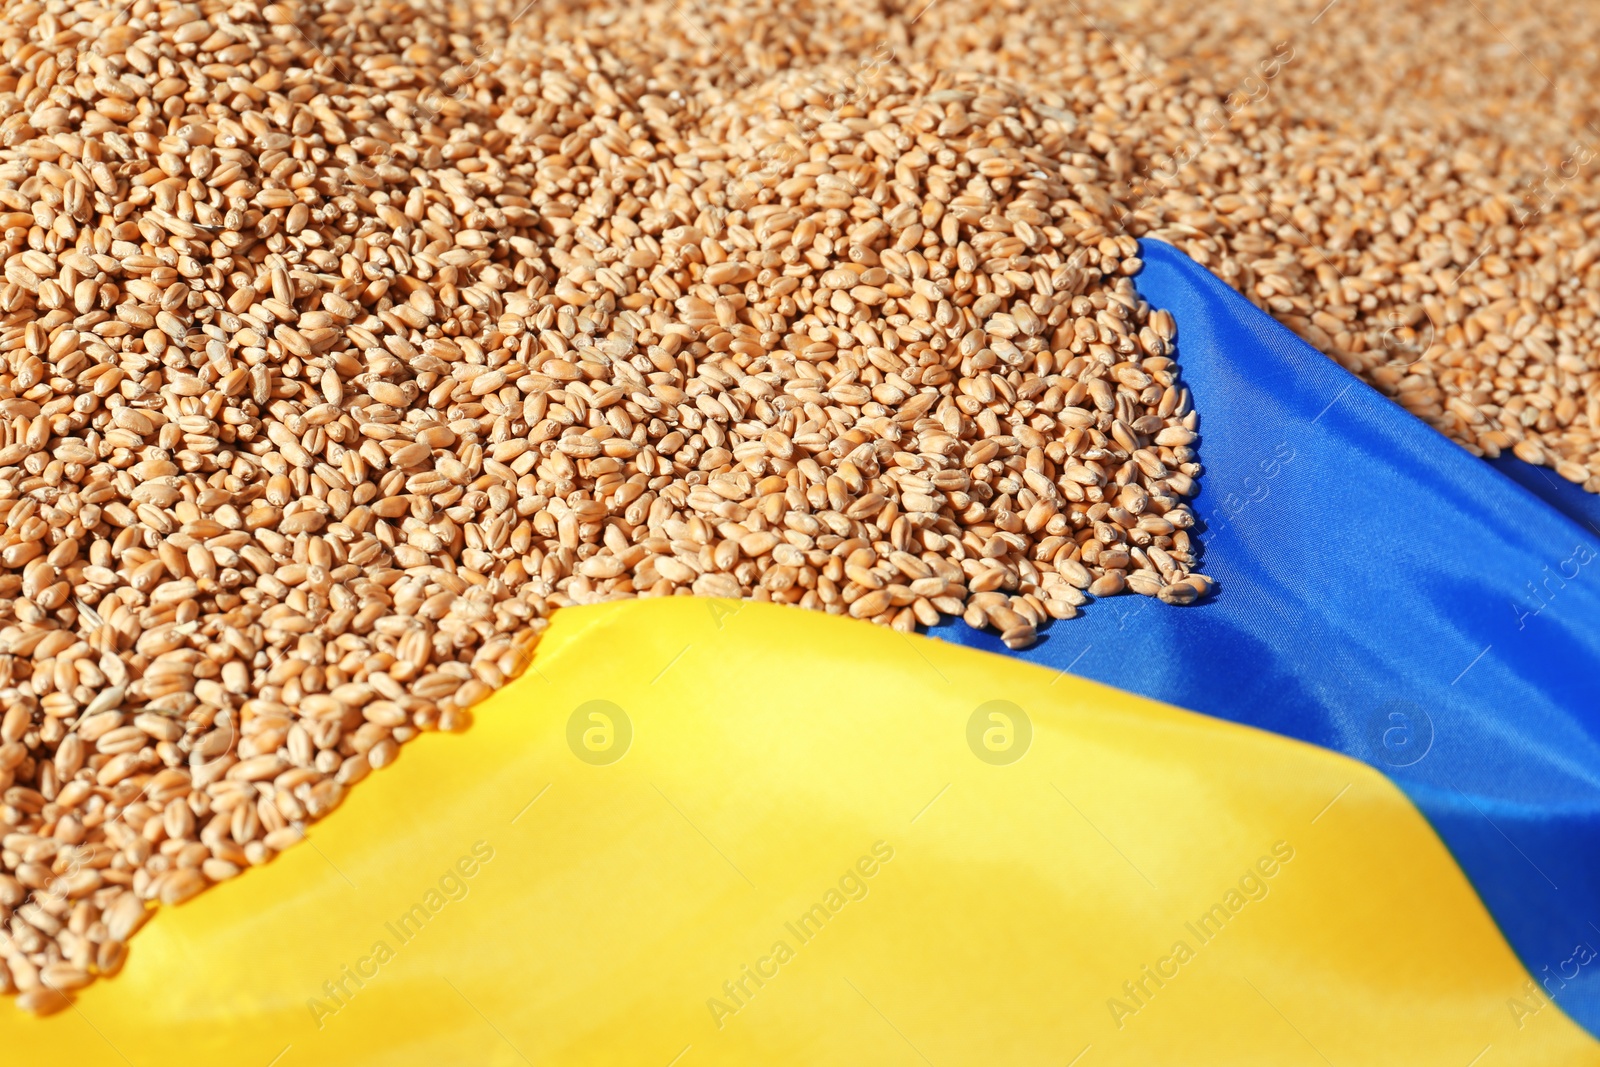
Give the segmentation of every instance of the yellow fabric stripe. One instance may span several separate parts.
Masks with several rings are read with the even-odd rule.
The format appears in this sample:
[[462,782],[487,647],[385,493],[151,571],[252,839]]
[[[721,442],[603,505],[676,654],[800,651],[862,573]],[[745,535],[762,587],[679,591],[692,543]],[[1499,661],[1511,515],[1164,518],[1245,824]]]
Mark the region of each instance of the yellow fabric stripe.
[[1527,978],[1437,836],[1389,781],[1345,757],[997,657],[824,616],[766,606],[677,599],[564,610],[544,642],[536,668],[490,701],[466,735],[423,737],[280,860],[157,918],[136,940],[126,973],[85,992],[76,1010],[42,1022],[0,1012],[6,1063],[273,1064],[938,1064],[1130,1064],[1547,1065],[1600,1063],[1600,1048],[1558,1010],[1526,992]]

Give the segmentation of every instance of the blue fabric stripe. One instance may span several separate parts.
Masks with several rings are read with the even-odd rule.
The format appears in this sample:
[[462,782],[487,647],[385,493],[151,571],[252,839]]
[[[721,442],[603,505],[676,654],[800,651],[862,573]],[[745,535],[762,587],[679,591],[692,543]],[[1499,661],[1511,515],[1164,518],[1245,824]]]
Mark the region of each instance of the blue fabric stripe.
[[[1135,595],[1102,600],[1073,622],[1056,624],[1021,658],[1219,717],[1245,723],[1344,752],[1388,773],[1420,807],[1454,854],[1525,965],[1592,1034],[1600,1029],[1600,500],[1526,464],[1477,460],[1318,353],[1174,248],[1145,240],[1138,289],[1150,303],[1174,314],[1184,374],[1201,413],[1203,476],[1195,507],[1204,523],[1205,571],[1219,581],[1220,594],[1204,604],[1178,610]],[[1008,654],[995,638],[956,621],[932,631],[945,639]]]
[[1495,468],[1574,520],[1600,536],[1600,494],[1589,493],[1561,478],[1548,468],[1532,466],[1506,453],[1490,462]]

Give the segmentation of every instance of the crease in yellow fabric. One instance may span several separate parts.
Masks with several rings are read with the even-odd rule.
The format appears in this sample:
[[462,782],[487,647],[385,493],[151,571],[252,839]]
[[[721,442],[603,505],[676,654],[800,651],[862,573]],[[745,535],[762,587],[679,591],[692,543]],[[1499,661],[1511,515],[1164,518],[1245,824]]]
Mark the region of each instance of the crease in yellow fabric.
[[5,1064],[492,1065],[937,1064],[1431,1065],[1600,1064],[1600,1046],[1540,996],[1434,832],[1387,778],[1337,754],[984,653],[798,610],[678,598],[562,610],[530,671],[482,705],[465,735],[422,737],[279,860],[157,917],[134,941],[125,973],[83,992],[75,1009],[43,1021],[0,1010]]

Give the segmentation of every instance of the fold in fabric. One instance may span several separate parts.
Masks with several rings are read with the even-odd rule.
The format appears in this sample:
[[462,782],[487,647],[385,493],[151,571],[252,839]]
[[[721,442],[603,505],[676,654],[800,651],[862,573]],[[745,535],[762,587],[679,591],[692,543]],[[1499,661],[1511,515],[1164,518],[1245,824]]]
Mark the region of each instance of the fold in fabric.
[[[1418,805],[1451,850],[1527,968],[1580,1024],[1600,1035],[1600,500],[1545,471],[1510,459],[1491,464],[1475,458],[1307,345],[1184,255],[1160,242],[1143,241],[1139,292],[1178,322],[1178,356],[1201,417],[1203,477],[1196,501],[1207,573],[1219,581],[1219,596],[1180,610],[1132,594],[1091,604],[1079,620],[1055,624],[1023,658],[1204,713],[1269,729],[1356,757],[1389,775]],[[997,639],[954,621],[933,630],[937,637],[1005,653]]]
[[1548,468],[1533,466],[1507,454],[1490,461],[1496,469],[1595,534],[1600,535],[1600,495],[1589,493],[1558,476]]
[[530,670],[477,708],[475,727],[461,735],[423,735],[275,862],[156,916],[134,941],[124,973],[84,990],[74,1009],[40,1022],[0,1010],[4,1063],[433,1067],[437,1064],[813,1067],[822,1064],[1150,1066],[1324,1063],[1370,1067],[1595,1067],[1600,1044],[1541,996],[1436,834],[1391,780],[1336,753],[1003,658],[822,613],[676,596],[560,610]]

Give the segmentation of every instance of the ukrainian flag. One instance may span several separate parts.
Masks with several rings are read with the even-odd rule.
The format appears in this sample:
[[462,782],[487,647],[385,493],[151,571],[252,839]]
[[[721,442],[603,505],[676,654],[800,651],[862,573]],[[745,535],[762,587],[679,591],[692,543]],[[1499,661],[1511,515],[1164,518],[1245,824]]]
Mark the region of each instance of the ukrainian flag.
[[1139,291],[1178,319],[1180,356],[1204,423],[1203,544],[1221,595],[1185,610],[1130,596],[1101,601],[1020,655],[957,623],[919,637],[779,607],[686,598],[561,611],[528,673],[487,702],[466,735],[422,737],[277,862],[158,916],[139,936],[123,975],[85,990],[73,1010],[47,1020],[0,1021],[5,1063],[318,1064],[729,1064],[1382,1065],[1600,1064],[1600,872],[1600,512],[1594,500],[1530,467],[1474,459],[1306,346],[1171,248],[1146,241]]

